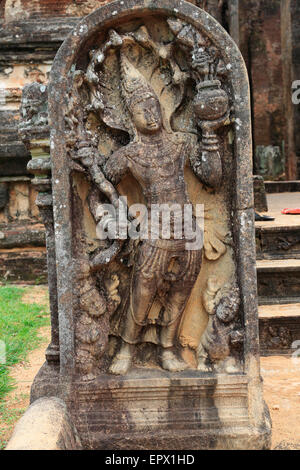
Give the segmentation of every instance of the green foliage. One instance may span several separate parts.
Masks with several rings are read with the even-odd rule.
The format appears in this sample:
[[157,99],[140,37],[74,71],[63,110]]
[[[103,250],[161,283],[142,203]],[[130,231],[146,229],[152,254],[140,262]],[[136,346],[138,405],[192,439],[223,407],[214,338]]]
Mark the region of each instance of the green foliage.
[[[35,349],[43,340],[38,337],[38,330],[43,326],[49,325],[50,321],[49,314],[46,310],[45,306],[34,304],[26,304],[22,302],[22,297],[26,291],[26,288],[22,288],[9,286],[2,286],[0,289],[0,341],[3,341],[5,345],[6,359],[5,364],[0,364],[0,421],[7,424],[14,422],[22,414],[22,410],[16,409],[7,409],[3,400],[6,394],[15,387],[13,380],[10,376],[10,367],[25,360],[29,351]],[[0,449],[5,444],[0,441]]]
[[9,377],[9,367],[14,365],[21,361],[26,359],[27,352],[32,350],[40,344],[40,340],[37,335],[37,330],[41,327],[49,324],[49,316],[44,307],[34,304],[24,304],[21,300],[25,290],[24,288],[10,287],[0,287],[0,340],[5,343],[6,355],[6,364],[0,364],[0,400],[12,387],[12,381]]

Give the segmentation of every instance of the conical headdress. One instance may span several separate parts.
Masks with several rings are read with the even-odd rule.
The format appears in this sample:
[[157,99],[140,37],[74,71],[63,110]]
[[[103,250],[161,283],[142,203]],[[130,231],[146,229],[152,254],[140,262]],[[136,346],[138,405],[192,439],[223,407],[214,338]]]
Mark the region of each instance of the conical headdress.
[[128,59],[123,49],[121,51],[120,57],[121,71],[122,93],[127,105],[129,109],[136,103],[144,100],[150,97],[155,97],[157,100],[157,97],[153,89],[142,74],[138,71]]

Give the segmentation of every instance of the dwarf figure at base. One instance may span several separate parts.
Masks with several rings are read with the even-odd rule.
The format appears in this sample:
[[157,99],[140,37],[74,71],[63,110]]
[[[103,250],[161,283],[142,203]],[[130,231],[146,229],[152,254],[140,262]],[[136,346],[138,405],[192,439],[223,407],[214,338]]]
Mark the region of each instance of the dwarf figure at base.
[[198,361],[198,370],[208,372],[213,370],[220,371],[225,371],[228,373],[233,373],[239,371],[237,362],[235,358],[230,356],[232,344],[241,343],[243,336],[239,329],[235,329],[235,321],[238,315],[240,300],[239,289],[235,283],[231,284],[227,284],[220,288],[216,276],[211,276],[207,282],[207,287],[203,295],[203,304],[209,316],[208,325],[202,336],[197,351]]

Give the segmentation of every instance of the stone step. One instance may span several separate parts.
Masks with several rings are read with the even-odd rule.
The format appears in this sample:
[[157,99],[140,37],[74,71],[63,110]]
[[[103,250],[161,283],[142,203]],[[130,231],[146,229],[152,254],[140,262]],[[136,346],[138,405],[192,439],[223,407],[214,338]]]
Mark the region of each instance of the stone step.
[[25,282],[29,284],[42,284],[47,283],[47,268],[46,247],[36,247],[22,248],[6,249],[0,249],[0,282],[4,282],[21,283]]
[[258,260],[265,259],[281,259],[296,258],[300,259],[300,217],[299,220],[299,225],[283,226],[256,226],[256,251]]
[[294,341],[300,341],[300,303],[295,303],[293,304],[269,305],[259,306],[259,317],[260,345],[261,355],[293,354],[298,348]]
[[267,193],[271,193],[292,192],[300,192],[300,180],[295,180],[291,181],[265,181],[265,188]]
[[257,260],[257,276],[259,303],[260,305],[277,304],[283,304],[296,303],[300,302],[300,259],[297,259]]
[[256,239],[257,259],[275,259],[300,258],[300,215],[287,215],[281,214],[281,210],[285,208],[300,208],[300,192],[277,194],[268,194],[268,204],[269,210],[267,214],[274,217],[274,221],[263,222],[255,222],[256,230]]
[[23,247],[45,247],[46,243],[45,238],[45,229],[44,225],[40,223],[24,224],[17,224],[11,223],[8,225],[4,226],[0,223],[0,249],[11,249]]

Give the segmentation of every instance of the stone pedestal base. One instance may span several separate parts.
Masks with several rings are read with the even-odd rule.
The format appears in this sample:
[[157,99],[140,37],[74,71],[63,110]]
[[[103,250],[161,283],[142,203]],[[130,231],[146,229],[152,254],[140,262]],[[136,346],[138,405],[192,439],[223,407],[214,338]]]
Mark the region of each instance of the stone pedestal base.
[[[249,419],[248,402],[248,378],[242,374],[230,375],[203,373],[188,371],[172,374],[160,370],[136,369],[123,377],[104,375],[91,382],[76,382],[64,385],[61,389],[68,392],[64,398],[85,449],[136,449],[194,450],[199,449],[266,449],[270,447],[270,427],[266,416],[265,426],[259,429],[252,426]],[[38,397],[38,389],[45,390],[45,379],[38,375],[34,385],[34,396]]]

